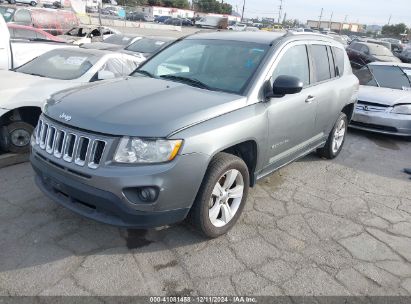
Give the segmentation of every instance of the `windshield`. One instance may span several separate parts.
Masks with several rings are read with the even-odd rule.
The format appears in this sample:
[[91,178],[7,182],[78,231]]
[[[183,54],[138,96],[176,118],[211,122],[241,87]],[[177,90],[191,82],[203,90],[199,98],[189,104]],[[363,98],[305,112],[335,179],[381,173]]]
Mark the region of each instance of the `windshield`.
[[132,41],[133,37],[126,36],[115,34],[112,35],[104,40],[104,44],[105,43],[120,45],[127,45]]
[[408,90],[411,86],[410,82],[411,80],[411,69],[397,67],[397,66],[378,66],[368,65],[357,71],[354,71],[355,75],[359,78],[361,85],[370,86],[377,86],[387,88],[402,90]]
[[148,38],[143,38],[128,46],[128,47],[125,49],[133,52],[144,53],[149,53],[151,54],[156,52],[162,48],[166,42],[161,40]]
[[187,39],[174,44],[160,53],[134,73],[134,75],[144,73],[156,78],[162,78],[177,81],[184,82],[189,85],[200,86],[211,90],[215,90],[241,94],[261,63],[268,50],[269,46],[261,44],[235,41],[215,40],[201,40]]
[[21,67],[16,69],[17,72],[55,79],[66,80],[71,80],[79,78],[85,73],[100,59],[96,56],[73,50],[64,50],[60,49],[58,50],[53,50],[42,55],[34,59]]
[[6,22],[10,22],[16,10],[17,9],[6,7],[0,7],[0,14],[2,15]]

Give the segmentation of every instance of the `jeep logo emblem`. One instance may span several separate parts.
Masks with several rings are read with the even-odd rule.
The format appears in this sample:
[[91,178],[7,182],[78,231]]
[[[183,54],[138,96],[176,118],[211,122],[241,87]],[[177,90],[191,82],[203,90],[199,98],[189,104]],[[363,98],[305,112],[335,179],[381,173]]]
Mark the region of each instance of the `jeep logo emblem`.
[[63,112],[59,117],[61,119],[63,119],[67,122],[71,120],[72,118],[71,116],[66,114],[66,113]]

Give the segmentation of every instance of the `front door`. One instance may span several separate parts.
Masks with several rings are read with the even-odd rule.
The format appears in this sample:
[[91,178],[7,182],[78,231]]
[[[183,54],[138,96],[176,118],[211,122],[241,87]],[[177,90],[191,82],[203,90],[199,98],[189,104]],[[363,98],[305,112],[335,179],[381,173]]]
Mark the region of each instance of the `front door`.
[[285,75],[297,77],[304,83],[304,88],[300,93],[288,95],[278,98],[273,98],[267,102],[269,126],[269,136],[267,170],[270,171],[287,163],[305,151],[312,141],[315,134],[314,126],[315,128],[316,107],[317,103],[313,90],[310,86],[310,67],[307,45],[298,42],[285,47],[280,54],[277,61],[274,65],[271,81],[274,82],[277,77],[281,75]]

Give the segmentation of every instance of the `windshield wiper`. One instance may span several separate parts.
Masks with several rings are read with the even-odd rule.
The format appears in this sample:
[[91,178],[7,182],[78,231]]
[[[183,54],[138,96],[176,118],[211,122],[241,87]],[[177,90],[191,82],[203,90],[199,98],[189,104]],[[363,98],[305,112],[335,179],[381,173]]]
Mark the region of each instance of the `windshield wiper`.
[[211,88],[207,85],[199,80],[198,79],[180,76],[172,75],[163,75],[159,77],[162,78],[171,80],[173,80],[185,83],[189,85],[194,86],[200,88],[211,90]]
[[151,78],[155,78],[155,76],[149,72],[145,70],[138,70],[133,73],[138,73],[149,77]]

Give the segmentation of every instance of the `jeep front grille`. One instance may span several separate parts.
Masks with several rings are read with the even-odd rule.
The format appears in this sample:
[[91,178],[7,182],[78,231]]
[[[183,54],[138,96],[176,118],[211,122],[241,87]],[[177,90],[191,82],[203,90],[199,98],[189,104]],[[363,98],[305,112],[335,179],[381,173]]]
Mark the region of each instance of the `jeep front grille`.
[[98,168],[101,162],[107,143],[106,141],[92,136],[86,136],[64,128],[41,118],[37,126],[36,133],[36,143],[40,148],[56,158],[61,159],[69,163],[73,163],[79,166],[87,166],[92,169]]

